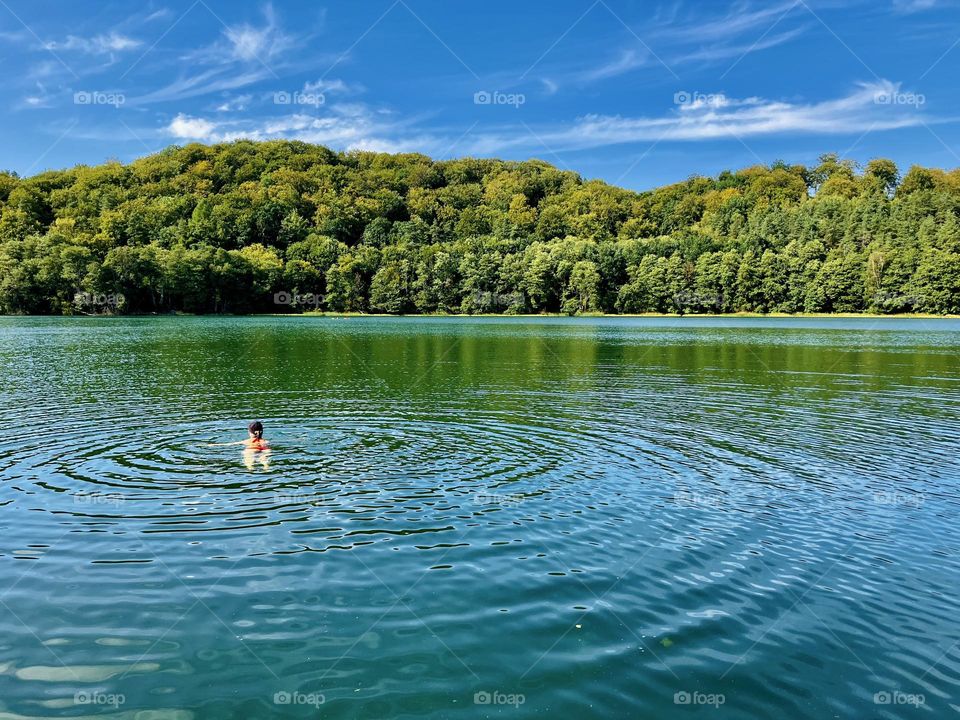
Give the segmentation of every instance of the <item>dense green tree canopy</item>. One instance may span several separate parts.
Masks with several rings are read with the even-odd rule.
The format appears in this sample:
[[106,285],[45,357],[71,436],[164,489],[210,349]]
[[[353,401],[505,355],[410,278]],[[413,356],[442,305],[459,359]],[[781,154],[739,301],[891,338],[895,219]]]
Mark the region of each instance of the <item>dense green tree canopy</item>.
[[509,162],[471,158],[436,162],[419,154],[339,153],[303,142],[237,142],[222,145],[174,147],[126,165],[115,163],[48,172],[27,178],[0,172],[0,313],[142,312],[283,312],[310,309],[395,313],[564,312],[907,312],[960,313],[960,172],[914,167],[903,175],[891,160],[873,159],[864,167],[828,154],[813,168],[774,163],[637,193],[589,180],[539,161]]

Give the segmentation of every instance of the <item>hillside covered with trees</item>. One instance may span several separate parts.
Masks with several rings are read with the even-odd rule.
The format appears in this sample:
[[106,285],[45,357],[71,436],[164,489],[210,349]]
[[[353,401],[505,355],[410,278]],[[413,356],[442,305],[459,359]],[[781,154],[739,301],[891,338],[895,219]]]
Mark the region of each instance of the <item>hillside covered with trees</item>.
[[758,166],[636,194],[543,163],[469,159],[436,162],[416,154],[338,153],[306,143],[240,141],[228,144],[176,146],[126,165],[114,162],[22,177],[0,172],[0,313],[286,312],[307,309],[392,313],[685,312],[781,312],[960,313],[960,170],[911,169],[902,176],[891,160],[876,159],[861,168],[831,155],[822,157],[819,166]]

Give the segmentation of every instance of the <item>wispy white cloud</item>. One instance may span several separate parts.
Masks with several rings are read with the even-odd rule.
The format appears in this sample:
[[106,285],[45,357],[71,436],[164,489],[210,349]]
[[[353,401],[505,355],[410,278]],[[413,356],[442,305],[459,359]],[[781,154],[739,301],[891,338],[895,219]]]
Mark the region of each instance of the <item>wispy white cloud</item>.
[[[803,5],[797,0],[786,0],[764,7],[758,7],[741,1],[719,16],[699,8],[695,16],[682,16],[678,4],[639,27],[616,57],[592,67],[574,69],[569,64],[562,70],[544,68],[544,72],[550,74],[550,95],[563,86],[579,87],[614,78],[643,68],[655,68],[661,73],[665,64],[669,69],[692,63],[709,63],[738,58],[779,46],[797,38],[812,26],[809,16],[800,26],[796,24],[803,12]],[[913,0],[919,3],[932,0]]]
[[792,40],[803,34],[811,26],[807,24],[784,32],[770,35],[750,43],[742,44],[722,44],[706,46],[686,54],[677,62],[713,61],[726,60],[732,58],[742,58],[752,53],[776,47]]
[[442,136],[414,129],[409,122],[398,121],[389,114],[368,107],[360,103],[336,104],[327,109],[322,116],[301,112],[265,119],[205,118],[179,114],[163,129],[162,135],[180,141],[213,143],[244,139],[257,140],[280,139],[295,139],[346,150],[361,149],[385,152],[410,152],[414,151],[438,154],[448,149],[450,140]]
[[23,44],[27,43],[33,38],[29,31],[25,30],[6,30],[0,31],[0,41],[8,42],[16,44]]
[[346,83],[340,79],[333,79],[329,80],[321,78],[315,81],[308,81],[304,84],[303,91],[309,93],[343,93],[360,91],[358,87],[348,87]]
[[559,85],[554,81],[548,78],[541,78],[540,81],[543,87],[545,94],[550,95],[554,95],[559,89]]
[[148,23],[167,18],[171,16],[171,11],[167,8],[159,8],[161,9],[151,12],[143,18],[143,23]]
[[234,72],[228,72],[228,68],[218,67],[207,69],[197,74],[182,77],[158,89],[143,95],[128,98],[128,104],[133,106],[187,99],[244,88],[272,77],[271,73],[267,68],[257,67],[245,70],[236,68]]
[[69,34],[64,41],[50,41],[43,43],[43,49],[60,52],[78,52],[97,55],[120,53],[138,48],[143,44],[140,40],[115,32],[102,34],[87,38]]
[[46,59],[34,63],[29,68],[25,76],[27,80],[34,81],[55,77],[61,77],[64,72],[64,68],[62,64],[56,60],[52,59]]
[[245,111],[250,105],[253,99],[253,94],[243,94],[226,98],[215,106],[216,111],[221,112],[228,112]]
[[[111,23],[112,28],[106,32],[98,25],[97,30],[87,33],[80,26],[63,38],[43,39],[30,27],[10,32],[0,32],[0,40],[20,46],[24,57],[30,58],[19,77],[9,78],[14,83],[19,79],[25,84],[31,84],[40,80],[54,84],[60,83],[60,94],[67,96],[65,83],[71,83],[82,78],[97,75],[144,46],[144,41],[135,36],[147,23],[167,16],[170,11],[165,9],[155,10],[144,9]],[[55,106],[53,93],[27,94],[15,108]],[[30,54],[43,54],[39,60],[34,60]]]
[[[342,79],[320,79],[304,82],[300,89],[294,88],[273,90],[263,93],[246,93],[238,95],[230,95],[225,93],[223,98],[215,103],[211,108],[219,112],[256,111],[261,110],[263,106],[290,105],[306,105],[317,107],[327,104],[328,96],[346,95],[360,93],[362,88],[355,85],[347,85]],[[347,106],[340,104],[341,111]],[[281,95],[285,100],[277,100]]]
[[289,37],[278,28],[272,6],[267,5],[265,10],[266,24],[260,27],[244,24],[227,27],[224,33],[231,46],[231,50],[235,58],[242,61],[263,60],[285,49],[289,41]]
[[845,135],[904,128],[939,121],[924,114],[916,105],[902,104],[893,99],[903,96],[897,83],[883,81],[857,85],[849,94],[834,99],[805,103],[757,98],[730,98],[719,94],[685,99],[682,104],[661,115],[638,117],[587,115],[567,125],[504,126],[495,131],[472,133],[465,139],[457,132],[427,131],[360,103],[337,104],[325,109],[322,117],[302,112],[266,119],[201,118],[180,114],[163,129],[166,136],[185,141],[222,142],[237,139],[297,139],[343,149],[363,148],[394,152],[416,151],[437,155],[451,152],[451,147],[461,137],[456,153],[484,156],[515,152],[560,152],[657,141],[691,142],[744,139],[763,136]]
[[932,9],[941,3],[937,0],[893,0],[894,9],[900,12],[909,13],[917,12]]
[[669,22],[663,23],[653,29],[654,37],[665,40],[672,40],[692,43],[727,42],[742,34],[762,32],[791,13],[803,13],[803,5],[797,0],[784,0],[765,6],[754,6],[741,2],[734,5],[725,14],[709,17],[699,8],[693,17],[679,18],[675,15]]
[[595,68],[587,70],[579,75],[579,79],[583,82],[591,82],[610,78],[618,76],[640,67],[647,65],[649,60],[649,52],[639,52],[635,49],[628,49],[620,52],[619,57]]
[[209,45],[195,49],[183,56],[183,61],[223,66],[234,64],[258,64],[269,65],[272,60],[291,48],[295,43],[295,37],[282,29],[272,5],[268,4],[263,8],[263,24],[238,23],[224,27],[219,38]]
[[[132,106],[177,101],[247,88],[272,79],[271,93],[291,90],[284,86],[283,76],[289,72],[290,66],[285,58],[291,49],[301,47],[305,42],[305,38],[287,32],[282,28],[272,5],[267,4],[263,11],[263,22],[258,25],[243,23],[226,26],[214,42],[189,51],[178,58],[177,68],[190,67],[192,72],[182,74],[177,78],[138,97],[128,98],[128,104]],[[327,89],[320,90],[314,89],[308,92],[334,92],[341,89],[342,81],[317,81],[313,86],[325,85]]]
[[17,109],[44,109],[54,106],[54,98],[42,82],[37,81],[33,91],[21,99]]
[[[936,121],[924,115],[916,104],[899,103],[896,98],[903,97],[898,84],[882,81],[862,84],[843,97],[811,103],[795,103],[758,98],[732,99],[719,94],[685,104],[665,115],[638,117],[587,115],[567,127],[537,129],[537,140],[554,152],[577,150],[639,142],[676,141],[689,142],[777,135],[832,134],[858,134],[869,130],[879,131],[918,126]],[[468,152],[478,154],[492,154],[529,144],[530,138],[518,128],[505,132],[477,137]]]

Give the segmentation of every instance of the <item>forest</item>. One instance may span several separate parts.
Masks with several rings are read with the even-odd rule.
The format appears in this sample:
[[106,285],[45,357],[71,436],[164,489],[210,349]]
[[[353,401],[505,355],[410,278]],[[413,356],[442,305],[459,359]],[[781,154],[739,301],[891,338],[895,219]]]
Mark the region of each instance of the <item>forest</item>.
[[0,172],[0,314],[22,314],[362,312],[381,313],[876,313],[960,314],[960,172],[914,166],[903,174],[891,160],[875,158],[863,166],[827,153],[814,168],[777,162],[685,181],[644,192],[629,191],[535,160],[520,162],[468,158],[437,162],[420,154],[340,153],[308,143],[236,141],[228,144],[175,146],[127,164],[111,162],[24,177]]

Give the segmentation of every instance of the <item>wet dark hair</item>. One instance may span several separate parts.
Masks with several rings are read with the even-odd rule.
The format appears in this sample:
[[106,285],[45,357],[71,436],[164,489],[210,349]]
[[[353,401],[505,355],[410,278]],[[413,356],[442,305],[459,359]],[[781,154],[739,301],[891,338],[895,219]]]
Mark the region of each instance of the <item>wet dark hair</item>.
[[262,438],[264,429],[262,422],[258,421],[252,421],[248,426],[249,432],[259,439]]

